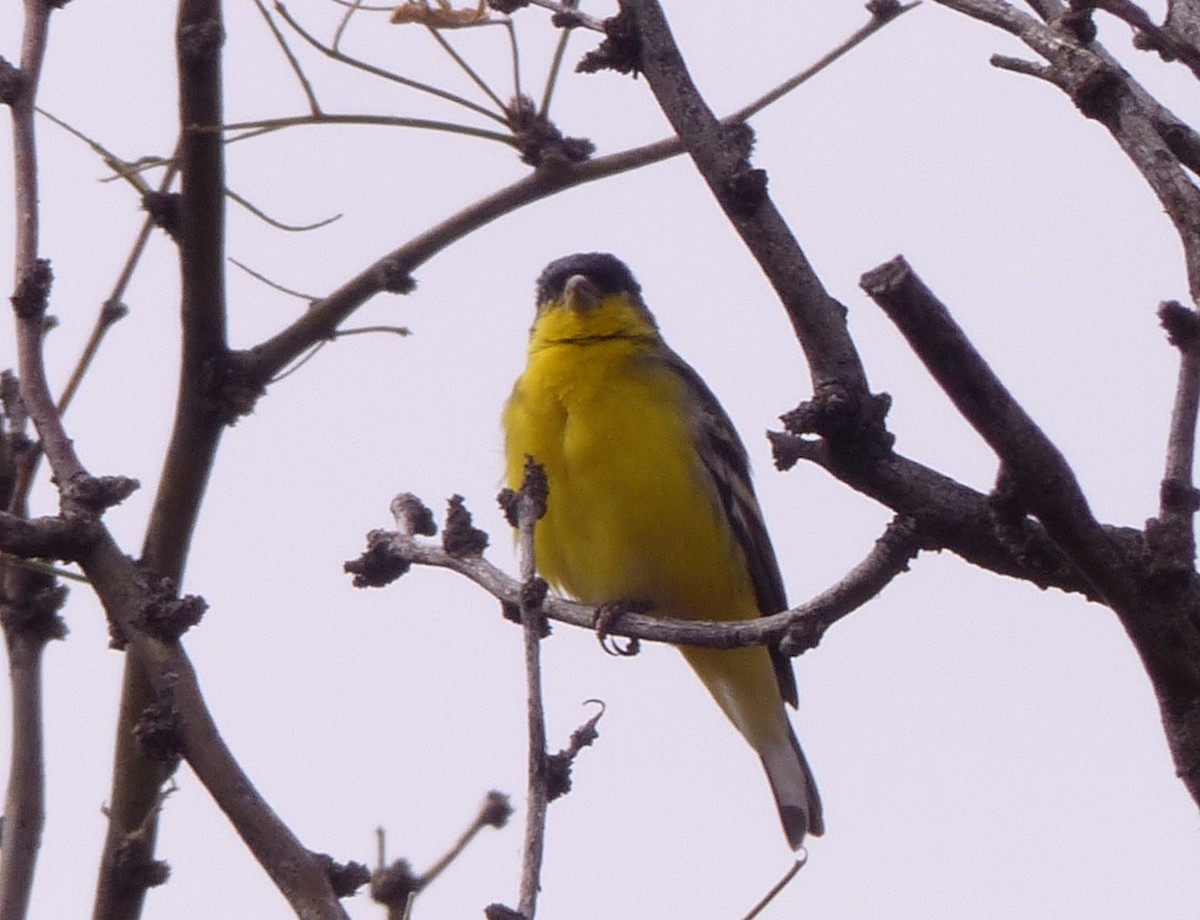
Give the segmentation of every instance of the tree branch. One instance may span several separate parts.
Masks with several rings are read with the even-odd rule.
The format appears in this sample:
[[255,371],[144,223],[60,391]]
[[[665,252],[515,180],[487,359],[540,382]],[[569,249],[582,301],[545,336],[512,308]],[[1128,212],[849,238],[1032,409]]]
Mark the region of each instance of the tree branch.
[[[268,340],[236,356],[236,362],[247,388],[264,387],[283,369],[314,345],[331,338],[342,322],[369,299],[382,292],[402,293],[410,289],[412,272],[444,248],[499,217],[564,190],[665,160],[686,152],[681,138],[673,136],[639,147],[581,162],[552,162],[475,203],[385,255],[297,318],[291,325]],[[758,112],[838,59],[841,54],[831,54],[719,124],[731,129],[741,123],[746,111]],[[851,48],[877,32],[879,28],[869,26],[851,38]],[[837,376],[837,367],[829,369],[825,376]],[[850,357],[849,366],[857,367],[857,356]],[[835,303],[831,307],[835,314],[843,309]],[[885,21],[893,21],[898,14],[893,14]]]
[[[181,209],[178,238],[180,250],[182,343],[181,374],[173,429],[142,549],[143,563],[157,575],[179,586],[197,516],[226,419],[219,400],[220,369],[227,351],[224,279],[224,178],[222,137],[214,128],[222,123],[221,49],[224,37],[220,0],[180,0],[176,29],[179,94],[180,141],[177,153],[181,179]],[[143,831],[147,854],[153,854],[160,789],[169,772],[142,752],[134,734],[143,712],[156,703],[158,688],[142,657],[144,643],[133,643],[127,652],[118,725],[108,828],[98,884],[94,916],[108,920],[133,920],[140,915],[145,887],[124,885],[118,876],[118,854],[131,832]]]
[[861,285],[896,325],[962,415],[992,447],[1019,488],[1021,498],[1110,606],[1131,603],[1136,591],[1126,565],[1094,517],[1070,467],[1063,456],[1012,397],[946,310],[900,256],[862,276]]
[[44,750],[42,732],[41,659],[46,643],[63,637],[67,629],[58,614],[67,593],[52,576],[5,561],[2,597],[0,601],[0,615],[9,661],[12,721],[11,758],[4,810],[4,836],[0,866],[0,919],[22,920],[27,914],[33,877],[44,823]]
[[[149,634],[146,623],[160,624],[170,631],[170,599],[161,595],[161,580],[139,569],[105,533],[79,561],[102,602],[116,635],[128,643],[127,661],[138,663],[137,671],[151,691],[150,703],[130,718],[130,708],[122,708],[123,731],[148,766],[166,779],[182,755],[299,917],[309,920],[347,920],[321,862],[301,843],[260,796],[223,741],[203,699],[194,670],[179,643]],[[115,858],[136,834],[143,845],[141,858],[147,862],[152,858],[153,823],[147,811],[144,825],[127,827],[112,844],[100,878],[108,893],[103,901],[98,896],[96,918],[135,915],[146,889],[141,885],[130,888],[125,871]],[[109,839],[121,828],[110,818]]]
[[1117,615],[1138,652],[1155,689],[1177,770],[1200,805],[1200,589],[1194,571],[1181,584],[1178,578],[1165,583],[1146,567],[1144,558],[1124,552],[1094,518],[1073,473],[1063,456],[1005,389],[938,300],[899,257],[863,276],[862,286],[893,321],[962,414],[996,452],[1002,463],[1002,481],[1017,504],[1039,518],[1049,535]]
[[[15,314],[20,396],[24,411],[35,426],[61,484],[66,486],[84,471],[63,428],[48,387],[42,353],[51,280],[50,263],[39,256],[39,194],[35,124],[36,98],[46,47],[50,5],[40,0],[25,0],[19,70],[6,69],[3,99],[11,108],[13,145],[15,234],[15,289],[11,301]],[[22,920],[26,916],[44,821],[44,785],[41,689],[41,651],[54,633],[44,625],[49,622],[61,627],[56,612],[65,593],[54,586],[53,581],[20,568],[7,558],[0,565],[4,590],[3,624],[9,661],[13,719],[12,759],[5,803],[6,831],[0,853],[0,920]],[[24,493],[19,489],[3,497],[6,506],[25,515]],[[28,478],[35,452],[27,452],[17,478]],[[56,599],[48,611],[46,597]]]
[[1195,76],[1200,77],[1200,51],[1185,38],[1167,25],[1160,27],[1153,22],[1145,10],[1128,0],[1088,0],[1088,3],[1119,18],[1135,30],[1135,43],[1139,46],[1157,51],[1164,60],[1178,60],[1190,69]]
[[[777,614],[741,621],[682,620],[623,611],[606,629],[609,635],[680,645],[727,648],[788,642],[790,654],[799,654],[816,643],[828,627],[879,594],[894,577],[906,570],[909,561],[928,539],[906,522],[891,525],[866,557],[846,577],[806,603]],[[391,503],[398,511],[398,531],[372,531],[368,536],[368,550],[357,559],[346,563],[345,570],[354,576],[355,587],[382,587],[407,572],[412,564],[449,569],[470,579],[500,601],[508,609],[520,609],[525,583],[509,576],[478,553],[453,552],[441,546],[417,539],[417,535],[431,536],[436,530],[429,512],[414,495],[404,493]],[[542,612],[549,619],[585,629],[595,628],[597,609],[549,595],[541,601]]]
[[691,79],[658,0],[622,0],[622,11],[634,14],[642,50],[641,66],[655,97],[721,207],[775,289],[789,317],[810,366],[814,388],[818,393],[832,386],[845,391],[855,402],[866,403],[870,397],[865,372],[845,324],[845,310],[825,289],[768,193],[766,173],[750,167],[749,154],[754,134],[744,123],[722,124],[710,110]]
[[[1025,71],[1054,83],[1069,96],[1084,115],[1103,124],[1158,197],[1181,238],[1192,300],[1200,300],[1200,223],[1194,216],[1200,213],[1200,193],[1181,159],[1180,145],[1171,143],[1171,134],[1180,134],[1171,126],[1184,126],[1183,122],[1148,93],[1100,44],[1090,39],[1085,28],[1079,36],[1067,29],[1054,27],[1060,20],[1048,25],[1000,0],[938,0],[940,4],[1013,34],[1048,62],[1045,68],[1026,67]],[[1013,70],[1011,57],[996,62]]]
[[520,610],[526,673],[528,750],[526,819],[518,909],[526,920],[533,920],[536,910],[545,844],[547,810],[550,797],[547,741],[541,679],[540,652],[541,642],[546,632],[546,623],[541,607],[548,586],[537,575],[534,538],[536,524],[545,514],[547,488],[544,471],[528,459],[521,489],[516,498],[516,510],[521,583]]
[[[864,463],[831,450],[825,442],[789,433],[770,432],[777,468],[787,470],[799,459],[816,464],[848,486],[916,522],[927,544],[952,551],[968,562],[1000,575],[1021,579],[1042,587],[1082,594],[1091,601],[1103,602],[1093,586],[1082,576],[1039,522],[1022,514],[1018,519],[1002,521],[994,499],[922,464],[896,453]],[[1145,550],[1143,534],[1131,528],[1106,527],[1109,539],[1122,545],[1124,552],[1135,555]]]
[[1195,571],[1196,551],[1194,529],[1195,516],[1200,507],[1200,494],[1194,484],[1195,445],[1200,404],[1200,315],[1177,302],[1171,301],[1160,305],[1158,315],[1170,341],[1179,351],[1180,364],[1169,430],[1164,473],[1160,488],[1160,505],[1158,517],[1147,522],[1146,529],[1151,558],[1150,564],[1160,577],[1187,581]]

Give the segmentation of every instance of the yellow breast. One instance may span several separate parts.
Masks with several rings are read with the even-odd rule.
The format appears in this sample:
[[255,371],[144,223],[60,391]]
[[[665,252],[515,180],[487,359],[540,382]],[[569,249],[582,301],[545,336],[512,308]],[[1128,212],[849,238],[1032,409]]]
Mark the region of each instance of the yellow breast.
[[538,525],[535,547],[539,572],[551,583],[589,604],[617,601],[649,601],[661,614],[708,619],[745,618],[758,614],[745,561],[725,518],[716,491],[693,443],[686,383],[665,363],[655,359],[658,337],[638,339],[615,336],[550,343],[531,349],[528,366],[515,388],[504,415],[509,486],[519,487],[525,455],[532,455],[545,468],[550,488],[547,515]]

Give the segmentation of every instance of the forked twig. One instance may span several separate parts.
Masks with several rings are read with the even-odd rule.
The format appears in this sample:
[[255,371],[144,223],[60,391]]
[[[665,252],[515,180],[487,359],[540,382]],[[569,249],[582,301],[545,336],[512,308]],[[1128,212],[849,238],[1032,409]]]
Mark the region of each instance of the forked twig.
[[326,45],[311,34],[292,16],[283,3],[276,1],[275,10],[294,31],[312,47],[326,57],[385,80],[440,98],[498,122],[504,123],[504,118],[487,108],[448,91],[392,72],[346,54],[333,46]]
[[426,29],[444,51],[478,88],[490,99],[499,111],[504,111],[505,104],[478,73],[458,52],[443,35],[441,30],[428,25]]

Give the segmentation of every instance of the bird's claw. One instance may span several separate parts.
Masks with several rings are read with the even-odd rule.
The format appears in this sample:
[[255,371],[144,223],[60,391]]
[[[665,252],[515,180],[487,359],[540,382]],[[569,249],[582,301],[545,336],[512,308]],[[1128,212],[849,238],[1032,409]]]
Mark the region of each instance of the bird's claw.
[[636,637],[622,637],[626,640],[623,645],[618,637],[611,636],[611,630],[625,613],[643,613],[650,609],[650,605],[643,602],[631,602],[619,601],[602,604],[596,610],[593,625],[602,648],[607,654],[619,657],[632,657],[640,652],[640,640]]

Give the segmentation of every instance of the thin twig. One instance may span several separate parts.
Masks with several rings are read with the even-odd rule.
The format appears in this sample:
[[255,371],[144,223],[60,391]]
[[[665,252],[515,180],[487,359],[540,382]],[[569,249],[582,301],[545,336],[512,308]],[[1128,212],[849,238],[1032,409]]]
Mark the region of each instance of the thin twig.
[[[388,288],[388,279],[411,272],[442,249],[497,218],[568,188],[577,186],[669,159],[684,152],[683,142],[673,135],[646,145],[578,163],[558,164],[554,170],[539,170],[483,198],[377,260],[314,306],[291,325],[247,352],[245,370],[253,380],[264,384],[316,343],[327,340],[344,320],[369,299]],[[733,125],[734,119],[722,119],[722,125]]]
[[[144,252],[155,223],[153,217],[147,217],[144,221],[109,295],[101,306],[89,338],[58,400],[59,413],[64,415],[94,359],[108,330],[126,314],[123,299],[134,272]],[[173,183],[177,173],[176,164],[172,161],[168,166],[156,190],[161,194],[165,194]]]
[[1012,34],[1045,59],[1048,65],[1044,70],[1014,63],[1012,58],[1002,57],[997,64],[1050,80],[1065,93],[1086,117],[1094,119],[1105,127],[1160,200],[1183,243],[1190,292],[1194,301],[1200,301],[1200,224],[1194,216],[1200,212],[1200,192],[1188,170],[1159,131],[1165,125],[1182,124],[1182,120],[1175,116],[1136,81],[1130,72],[1097,42],[1045,23],[1001,0],[936,0],[939,4]]
[[522,88],[519,46],[514,26],[511,17],[505,17],[502,21],[507,31],[510,49],[510,58],[512,67],[513,91],[514,99],[520,99],[522,95]]
[[803,853],[802,857],[795,860],[783,876],[741,920],[753,920],[760,915],[766,908],[791,881],[807,862],[807,853]]
[[456,123],[429,119],[379,115],[343,114],[320,113],[313,115],[283,117],[244,122],[230,123],[215,129],[223,132],[240,131],[244,133],[228,139],[230,143],[248,139],[295,126],[348,124],[411,128],[451,133],[493,141],[516,147],[516,143],[511,135]]
[[[541,680],[540,651],[545,622],[541,606],[544,591],[533,590],[537,579],[534,546],[535,525],[544,512],[544,473],[529,461],[518,501],[518,542],[522,588],[520,605],[527,689],[528,755],[527,808],[518,911],[527,920],[534,920],[544,852],[548,801],[547,742]],[[534,479],[541,479],[541,487],[534,486]]]
[[341,41],[352,17],[363,8],[361,0],[351,0],[351,2],[345,3],[346,10],[339,22],[334,34],[333,40],[330,46],[335,50],[339,50]]
[[486,82],[457,51],[442,34],[442,30],[426,25],[426,30],[435,40],[443,50],[482,92],[490,99],[499,111],[504,112],[505,104],[496,94]]
[[334,338],[338,339],[352,336],[363,335],[388,334],[403,337],[411,336],[412,332],[408,327],[388,325],[371,325],[338,330]]
[[548,72],[538,113],[544,118],[548,118],[550,105],[572,31],[569,27],[561,31]]
[[225,193],[230,199],[241,206],[267,224],[277,229],[288,232],[307,232],[327,226],[339,220],[344,215],[340,213],[308,224],[298,225],[287,224],[267,214],[244,197],[230,189],[226,188]]
[[503,827],[512,811],[506,795],[493,791],[487,795],[473,821],[448,851],[424,872],[421,877],[421,889],[426,888],[436,880],[444,870],[452,864],[464,851],[477,834],[486,827]]
[[263,274],[253,269],[244,263],[230,256],[229,261],[238,268],[252,277],[275,290],[310,303],[318,299],[314,296],[301,292],[274,281]]
[[[117,156],[101,144],[78,129],[47,111],[39,108],[39,114],[89,146],[113,172],[113,177],[127,180],[141,195],[149,191],[147,183],[141,178],[139,164],[132,163]],[[155,158],[148,164],[152,166],[162,165],[162,160]]]
[[1160,304],[1158,316],[1171,342],[1179,350],[1180,362],[1175,397],[1171,415],[1163,479],[1160,486],[1160,506],[1157,518],[1147,522],[1146,529],[1151,564],[1158,575],[1177,584],[1188,584],[1194,579],[1196,551],[1194,521],[1200,506],[1200,496],[1194,481],[1195,445],[1200,404],[1200,315],[1174,300]]
[[746,106],[729,116],[728,121],[745,121],[812,78],[904,13],[918,6],[922,0],[914,0],[914,2],[896,6],[884,15],[873,15],[869,22],[810,66]]
[[285,56],[302,89],[308,101],[311,114],[318,115],[322,112],[314,90],[286,39],[274,21],[262,0],[253,0],[256,6],[260,12]]
[[487,108],[448,91],[403,76],[352,57],[331,46],[326,45],[308,32],[291,15],[284,4],[277,2],[275,8],[279,15],[312,47],[327,57],[338,62],[408,88],[440,98],[473,111],[494,121],[504,123],[506,119]]
[[[1164,500],[1170,491],[1179,490],[1180,496],[1195,492],[1194,470],[1197,421],[1200,410],[1200,319],[1195,312],[1176,302],[1167,302],[1160,307],[1159,315],[1180,355],[1180,363],[1175,398],[1171,418],[1164,475]],[[1166,517],[1180,510],[1165,501],[1159,515]],[[1192,507],[1186,515],[1188,522],[1193,517],[1196,509]],[[1186,503],[1193,504],[1194,498]]]
[[24,88],[11,104],[14,148],[14,210],[16,215],[15,260],[17,335],[18,376],[25,410],[37,429],[41,445],[61,486],[84,474],[84,469],[63,426],[47,381],[42,348],[52,276],[49,262],[39,260],[39,198],[35,124],[36,94],[45,52],[48,23],[51,7],[40,0],[26,0],[26,15],[20,66]]
[[283,368],[269,380],[269,384],[275,384],[289,377],[298,371],[308,363],[315,358],[318,353],[329,343],[327,341],[317,343],[310,347],[308,351],[303,353],[297,357],[293,363]]

